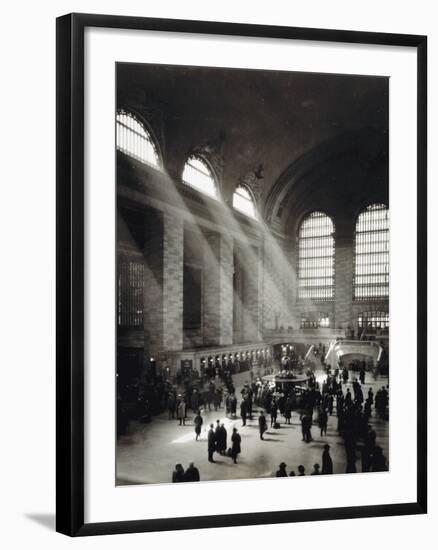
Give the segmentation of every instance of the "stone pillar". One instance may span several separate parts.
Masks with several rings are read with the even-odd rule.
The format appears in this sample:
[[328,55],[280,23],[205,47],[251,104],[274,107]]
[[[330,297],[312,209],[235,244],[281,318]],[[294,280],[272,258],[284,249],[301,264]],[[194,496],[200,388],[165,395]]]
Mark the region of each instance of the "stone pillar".
[[354,265],[354,242],[352,233],[343,233],[335,235],[335,300],[334,323],[334,328],[346,328],[351,324],[352,314],[353,287]]
[[233,242],[229,237],[218,233],[208,233],[205,236],[204,267],[203,333],[205,345],[230,345],[233,341]]
[[281,243],[272,237],[267,237],[264,242],[263,253],[263,262],[261,265],[261,269],[263,285],[263,309],[264,316],[262,325],[264,330],[278,328],[281,324],[286,326],[292,322],[291,313],[289,288],[295,285],[294,274],[290,265],[290,260],[287,255],[286,246]]
[[183,276],[184,230],[183,219],[177,217],[173,214],[164,213],[164,239],[163,262],[163,308],[164,318],[163,345],[164,351],[183,350]]
[[241,343],[243,340],[242,330],[243,322],[243,271],[240,260],[241,256],[240,250],[235,249],[234,258],[234,277],[233,300],[233,343]]
[[244,309],[243,330],[243,338],[244,342],[255,342],[260,340],[260,301],[261,297],[259,293],[260,261],[259,249],[255,247],[249,246],[243,253],[244,259],[243,261],[244,271],[243,302]]
[[183,310],[183,221],[164,212],[160,217],[153,221],[146,220],[145,240],[144,307],[145,352],[150,356],[169,351],[182,350],[183,344],[182,316]]
[[145,231],[144,254],[145,261],[144,276],[144,288],[143,295],[145,359],[147,362],[151,356],[155,356],[163,350],[162,340],[163,334],[163,221],[161,215],[155,219],[148,218],[145,222]]

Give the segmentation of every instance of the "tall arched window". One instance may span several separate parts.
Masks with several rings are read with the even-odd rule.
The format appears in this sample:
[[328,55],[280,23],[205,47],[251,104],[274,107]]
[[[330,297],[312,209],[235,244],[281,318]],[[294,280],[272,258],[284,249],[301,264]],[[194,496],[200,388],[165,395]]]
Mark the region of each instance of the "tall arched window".
[[120,109],[116,116],[116,125],[117,131],[116,135],[117,143],[117,148],[124,153],[141,162],[157,168],[161,168],[161,162],[157,147],[151,135],[133,114]]
[[255,203],[253,198],[249,191],[243,186],[239,185],[236,189],[233,195],[233,208],[239,211],[252,218],[256,219],[256,212]]
[[303,221],[300,227],[298,242],[298,299],[316,300],[314,301],[332,300],[334,296],[334,226],[331,218],[322,212],[316,211],[308,215]]
[[184,183],[211,197],[218,198],[217,185],[212,171],[205,160],[196,155],[191,155],[188,159],[184,167],[182,178]]
[[369,206],[359,215],[356,223],[355,240],[355,263],[354,286],[354,298],[359,300],[388,298],[389,294],[389,212],[387,206],[383,204],[374,204]]

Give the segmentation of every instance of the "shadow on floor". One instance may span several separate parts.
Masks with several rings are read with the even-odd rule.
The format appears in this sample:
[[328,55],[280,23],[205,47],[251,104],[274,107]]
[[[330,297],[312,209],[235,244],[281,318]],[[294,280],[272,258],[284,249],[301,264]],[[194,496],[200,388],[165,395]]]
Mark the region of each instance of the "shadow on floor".
[[52,531],[55,531],[56,525],[55,514],[48,514],[30,513],[26,513],[25,517],[35,522]]

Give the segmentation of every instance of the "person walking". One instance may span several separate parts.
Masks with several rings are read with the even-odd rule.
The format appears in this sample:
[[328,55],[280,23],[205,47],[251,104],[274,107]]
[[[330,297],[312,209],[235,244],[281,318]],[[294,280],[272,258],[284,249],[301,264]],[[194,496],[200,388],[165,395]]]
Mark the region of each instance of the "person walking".
[[242,422],[242,426],[246,426],[247,412],[247,405],[246,398],[244,398],[241,403],[240,407]]
[[237,457],[241,452],[241,437],[239,433],[238,432],[237,428],[233,428],[233,433],[231,437],[232,444],[231,451],[231,456],[233,460],[234,463],[237,464]]
[[263,410],[260,415],[258,420],[259,424],[259,428],[260,438],[262,441],[264,438],[263,436],[265,431],[267,430],[267,425],[266,418],[263,412]]
[[181,399],[178,404],[177,409],[177,418],[179,421],[179,425],[185,425],[186,411],[186,404],[184,398],[181,398]]
[[327,431],[328,417],[327,411],[324,409],[320,409],[319,413],[319,417],[318,421],[320,430],[320,436],[327,435]]
[[270,411],[271,423],[270,421],[271,427],[275,426],[277,419],[278,410],[276,401],[274,400],[271,405]]
[[230,397],[230,413],[232,418],[235,418],[236,416],[237,404],[237,399],[233,392]]
[[196,438],[195,440],[197,441],[201,433],[201,431],[203,423],[203,418],[202,418],[200,410],[198,410],[197,413],[196,417],[194,418],[195,430]]

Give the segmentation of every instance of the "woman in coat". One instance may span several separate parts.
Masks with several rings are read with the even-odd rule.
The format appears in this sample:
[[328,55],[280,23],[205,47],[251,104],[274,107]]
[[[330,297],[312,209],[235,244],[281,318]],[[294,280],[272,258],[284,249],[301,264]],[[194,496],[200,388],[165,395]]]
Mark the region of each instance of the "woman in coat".
[[237,461],[237,457],[239,453],[240,455],[241,449],[241,437],[237,430],[237,428],[233,428],[233,433],[231,437],[232,444],[231,451],[231,456],[233,459],[233,461],[236,465]]

